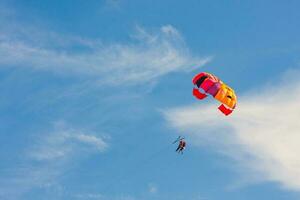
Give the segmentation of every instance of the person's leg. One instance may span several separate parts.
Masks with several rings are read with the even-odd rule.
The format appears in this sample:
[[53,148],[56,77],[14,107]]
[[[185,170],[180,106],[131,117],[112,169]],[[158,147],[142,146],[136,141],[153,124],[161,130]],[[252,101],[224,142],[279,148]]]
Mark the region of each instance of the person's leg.
[[180,149],[181,154],[183,154],[183,152],[184,148],[182,146]]

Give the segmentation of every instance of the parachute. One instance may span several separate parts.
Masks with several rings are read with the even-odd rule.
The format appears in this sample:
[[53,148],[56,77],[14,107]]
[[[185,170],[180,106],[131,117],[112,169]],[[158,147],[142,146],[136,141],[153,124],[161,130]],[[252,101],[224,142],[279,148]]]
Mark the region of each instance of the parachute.
[[[220,79],[213,75],[209,73],[205,72],[201,72],[194,77],[192,81],[195,86],[193,89],[193,94],[196,98],[201,100],[202,99],[206,98],[208,94],[212,96],[220,102],[222,103],[218,108],[221,112],[225,114],[226,116],[232,113],[236,106],[237,100],[234,90],[227,85],[223,83]],[[205,92],[201,92],[201,90],[203,91]]]

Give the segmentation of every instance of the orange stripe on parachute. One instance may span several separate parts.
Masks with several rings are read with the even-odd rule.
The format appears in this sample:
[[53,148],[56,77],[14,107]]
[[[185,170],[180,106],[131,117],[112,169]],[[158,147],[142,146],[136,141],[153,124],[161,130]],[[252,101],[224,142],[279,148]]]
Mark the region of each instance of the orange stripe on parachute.
[[216,99],[227,106],[232,109],[234,109],[235,105],[236,105],[237,99],[235,94],[233,90],[225,84],[222,84],[220,89],[214,98]]

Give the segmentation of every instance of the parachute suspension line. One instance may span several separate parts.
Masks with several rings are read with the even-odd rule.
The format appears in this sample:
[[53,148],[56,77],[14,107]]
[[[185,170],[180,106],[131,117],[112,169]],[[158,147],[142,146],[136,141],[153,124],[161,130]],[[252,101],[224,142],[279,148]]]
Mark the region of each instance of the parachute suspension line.
[[144,160],[146,161],[140,161],[144,163],[145,163],[151,160],[157,156],[158,155],[159,155],[166,150],[176,143],[185,138],[180,136],[173,142],[168,144],[167,144],[160,149],[149,156]]
[[[141,160],[134,165],[130,168],[128,173],[125,173],[132,175],[138,173],[138,170],[136,169],[141,169],[141,167],[142,167],[149,163],[149,161],[153,160],[155,158],[167,149],[171,147],[174,143],[171,143],[164,146],[160,149],[152,154],[146,157],[145,159]],[[105,190],[103,191],[107,191],[106,190],[114,185],[116,181],[115,181],[105,187],[104,186]],[[119,179],[124,178],[124,175],[119,175],[121,176],[114,177],[114,181],[115,180]],[[179,135],[178,142],[181,139]]]

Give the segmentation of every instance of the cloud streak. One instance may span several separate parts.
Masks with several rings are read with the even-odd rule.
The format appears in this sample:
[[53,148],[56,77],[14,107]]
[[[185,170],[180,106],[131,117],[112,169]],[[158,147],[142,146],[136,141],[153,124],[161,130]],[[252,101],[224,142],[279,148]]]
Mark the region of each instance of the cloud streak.
[[59,123],[58,128],[52,133],[42,137],[36,145],[33,145],[33,148],[30,149],[28,155],[33,159],[41,161],[48,161],[60,159],[66,159],[74,155],[84,147],[97,152],[101,153],[105,151],[108,147],[107,143],[103,141],[103,139],[99,137],[92,135],[87,134],[77,130],[73,129],[64,128],[64,126]]
[[300,83],[298,79],[291,78],[300,73],[293,71],[285,76],[280,85],[272,86],[266,86],[265,88],[256,90],[240,97],[236,111],[230,117],[225,117],[217,111],[217,105],[213,105],[203,101],[193,105],[165,110],[164,115],[170,126],[182,132],[189,132],[193,144],[209,147],[220,153],[228,156],[235,161],[234,169],[240,172],[247,172],[247,177],[243,177],[248,181],[272,181],[280,183],[283,188],[300,191],[300,161],[299,157],[300,149],[300,126],[299,122],[300,116]]
[[[6,28],[0,28],[3,32],[0,36],[0,66],[27,67],[33,69],[50,71],[56,73],[86,77],[96,80],[102,83],[106,83],[118,85],[133,84],[152,81],[171,72],[192,70],[202,66],[211,60],[211,57],[200,58],[191,54],[180,33],[172,25],[166,25],[154,31],[147,31],[140,27],[136,27],[136,30],[128,42],[114,42],[105,44],[99,40],[92,40],[74,36],[69,37],[50,32],[46,33],[35,27],[20,28],[18,24],[10,25],[6,24]],[[1,21],[5,21],[2,17]]]
[[64,123],[57,123],[54,131],[34,137],[31,144],[24,150],[25,153],[23,159],[19,161],[22,167],[16,167],[11,169],[11,174],[1,178],[0,185],[1,186],[0,193],[0,197],[7,199],[18,199],[22,197],[22,195],[34,189],[52,188],[59,187],[59,178],[75,163],[79,163],[84,158],[95,153],[103,153],[108,147],[108,145],[101,137],[89,134],[82,131],[67,127]]

